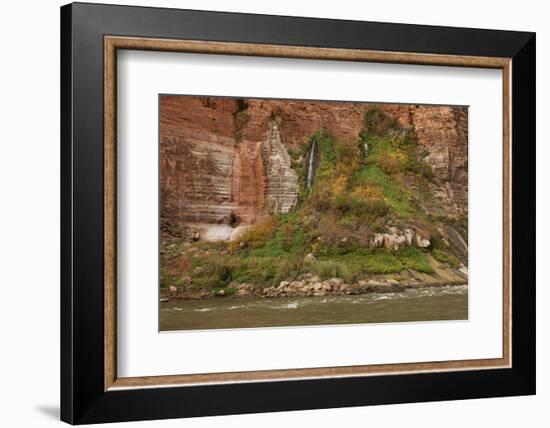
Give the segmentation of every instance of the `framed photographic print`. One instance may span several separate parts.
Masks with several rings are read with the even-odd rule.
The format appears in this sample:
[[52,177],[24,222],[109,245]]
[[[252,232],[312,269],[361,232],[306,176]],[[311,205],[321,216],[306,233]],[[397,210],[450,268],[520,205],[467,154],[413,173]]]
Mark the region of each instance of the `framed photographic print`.
[[62,420],[75,424],[535,394],[535,35],[531,33],[75,3],[61,8],[62,299],[61,304]]

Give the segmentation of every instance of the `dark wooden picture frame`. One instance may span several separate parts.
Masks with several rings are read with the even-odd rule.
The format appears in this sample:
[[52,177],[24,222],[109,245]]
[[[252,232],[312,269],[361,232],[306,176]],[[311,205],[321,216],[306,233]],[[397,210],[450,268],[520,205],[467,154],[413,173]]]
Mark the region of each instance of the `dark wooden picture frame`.
[[[61,7],[61,252],[61,419],[74,424],[335,407],[534,394],[535,386],[535,35],[531,33],[240,14],[85,4],[76,4]],[[116,50],[126,49],[358,61],[476,67],[501,69],[503,74],[503,248],[503,357],[499,359],[322,368],[140,378],[116,378]]]

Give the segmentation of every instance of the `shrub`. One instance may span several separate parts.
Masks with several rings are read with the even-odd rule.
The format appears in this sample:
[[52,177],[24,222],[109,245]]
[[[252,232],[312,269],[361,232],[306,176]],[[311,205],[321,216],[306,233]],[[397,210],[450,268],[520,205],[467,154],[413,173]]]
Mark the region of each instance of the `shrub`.
[[329,261],[322,261],[315,264],[314,267],[314,271],[322,280],[326,280],[332,278],[341,278],[344,282],[348,283],[352,283],[356,280],[356,275],[352,271],[346,264]]
[[232,211],[229,216],[228,222],[229,226],[234,227],[238,224],[238,219],[235,213]]
[[338,268],[338,264],[334,262],[330,261],[322,261],[315,264],[314,266],[314,270],[321,279],[324,280],[334,277],[337,277]]
[[334,199],[334,210],[338,212],[340,218],[345,217],[358,219],[357,221],[368,224],[376,219],[376,218],[386,216],[389,212],[389,206],[383,199],[373,198],[367,198],[365,199],[356,197],[354,194],[339,194]]
[[338,277],[344,280],[344,282],[349,284],[355,282],[356,278],[356,275],[352,272],[348,266],[344,264],[340,264],[339,266],[338,264]]
[[189,285],[187,281],[180,275],[174,274],[170,274],[162,270],[161,269],[160,282],[160,288],[167,288],[170,286],[174,286],[179,288],[181,287],[185,287]]
[[253,248],[259,247],[269,239],[272,238],[277,226],[277,220],[275,216],[271,215],[263,221],[254,226],[253,226],[248,229],[237,239],[230,242],[230,249],[234,251],[239,248],[241,242],[245,244],[246,247]]
[[202,270],[197,276],[193,278],[192,282],[194,286],[207,287],[224,287],[232,281],[232,271],[235,267],[235,263],[229,258],[216,255],[207,258],[202,266]]
[[384,112],[377,106],[373,106],[366,110],[363,117],[364,121],[365,130],[369,135],[382,136],[386,135],[388,132],[390,130],[399,128],[399,123],[396,119],[391,117]]
[[404,165],[404,169],[412,173],[420,176],[425,178],[429,180],[434,180],[435,176],[431,167],[427,162],[415,156],[408,156]]
[[336,158],[339,165],[345,165],[347,166],[353,164],[358,158],[360,154],[360,148],[356,141],[344,140],[339,141],[334,145],[335,149]]
[[237,123],[237,127],[239,128],[243,126],[247,123],[250,118],[250,116],[248,112],[244,110],[242,111],[238,111],[235,116],[236,121]]
[[273,284],[278,285],[281,281],[286,280],[293,280],[297,278],[302,272],[302,264],[301,257],[287,257],[279,262],[276,269],[273,279]]
[[279,259],[275,257],[244,256],[235,257],[235,266],[232,272],[232,280],[239,282],[247,282],[263,286],[271,283],[275,274],[276,263]]
[[294,229],[293,224],[289,222],[286,222],[282,227],[281,234],[282,232],[283,237],[283,241],[284,249],[288,251],[291,247],[293,243],[293,239]]
[[318,172],[326,174],[332,174],[336,165],[337,158],[334,141],[328,134],[326,130],[322,129],[315,133],[311,140],[311,144],[315,143],[319,154],[319,161]]
[[407,158],[401,153],[399,152],[390,153],[384,152],[379,154],[378,164],[382,170],[388,174],[396,174],[402,170]]
[[321,183],[317,183],[315,190],[310,196],[308,200],[308,204],[316,211],[320,213],[328,212],[331,208],[331,198],[332,194],[329,188]]
[[374,184],[368,184],[364,185],[356,186],[352,193],[352,196],[359,199],[371,201],[374,200],[383,200],[384,197],[382,189],[378,185]]

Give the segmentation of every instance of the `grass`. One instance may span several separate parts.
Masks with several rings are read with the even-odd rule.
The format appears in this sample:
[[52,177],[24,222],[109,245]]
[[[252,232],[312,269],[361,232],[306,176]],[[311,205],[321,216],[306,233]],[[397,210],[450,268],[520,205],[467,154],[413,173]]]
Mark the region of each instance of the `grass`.
[[321,261],[314,265],[313,272],[319,276],[321,280],[326,280],[332,278],[339,278],[343,279],[347,283],[353,283],[357,278],[357,274],[350,269],[346,263],[341,263],[333,261]]
[[358,185],[378,187],[382,192],[385,200],[399,216],[406,217],[410,217],[418,213],[410,201],[411,195],[401,184],[387,174],[377,164],[363,165],[356,173],[355,180]]
[[331,260],[334,262],[346,265],[352,274],[358,275],[363,274],[385,274],[401,272],[406,269],[411,269],[425,273],[433,273],[434,271],[424,253],[416,248],[412,247],[407,247],[394,252],[384,249],[361,249],[342,254],[332,254],[323,258],[322,260]]
[[448,265],[454,268],[458,268],[460,265],[460,260],[455,256],[454,255],[442,250],[438,249],[433,249],[431,254],[436,260],[440,262]]

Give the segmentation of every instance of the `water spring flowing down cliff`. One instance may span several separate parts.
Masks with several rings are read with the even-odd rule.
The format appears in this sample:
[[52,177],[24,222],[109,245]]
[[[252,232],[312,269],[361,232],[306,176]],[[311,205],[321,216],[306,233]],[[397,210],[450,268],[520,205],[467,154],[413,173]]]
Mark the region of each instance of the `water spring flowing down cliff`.
[[314,167],[315,147],[316,143],[317,142],[313,141],[310,148],[308,165],[307,182],[307,186],[308,190],[311,190],[313,181],[314,173]]

